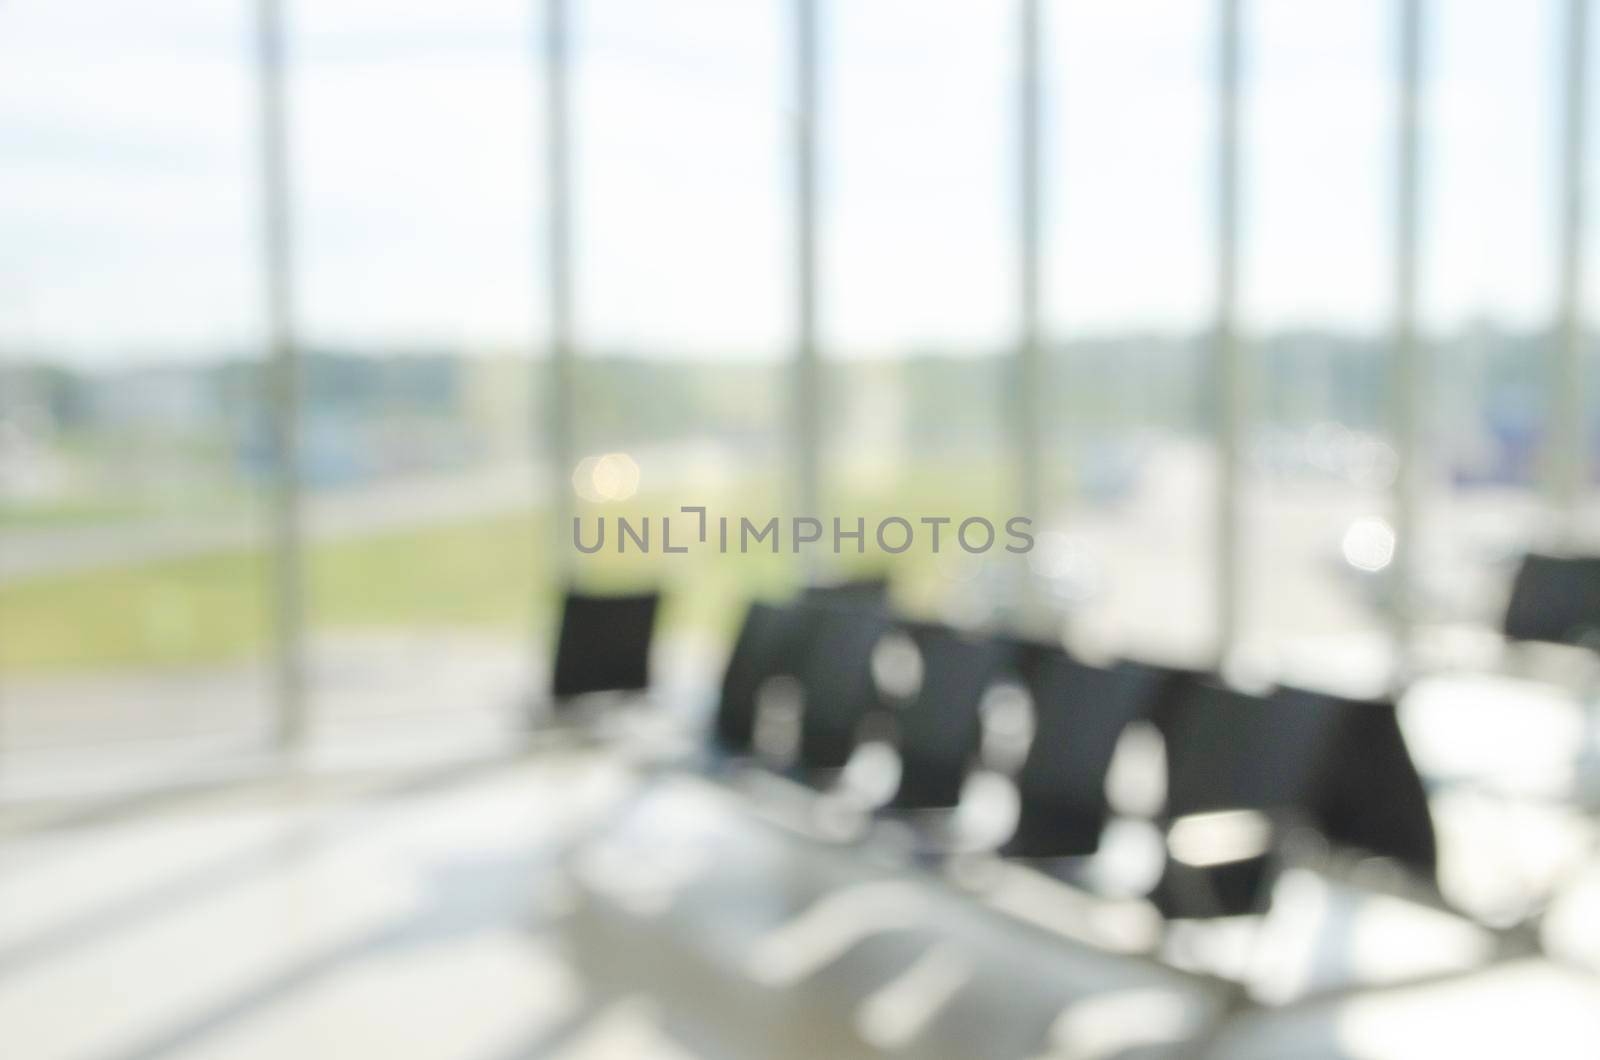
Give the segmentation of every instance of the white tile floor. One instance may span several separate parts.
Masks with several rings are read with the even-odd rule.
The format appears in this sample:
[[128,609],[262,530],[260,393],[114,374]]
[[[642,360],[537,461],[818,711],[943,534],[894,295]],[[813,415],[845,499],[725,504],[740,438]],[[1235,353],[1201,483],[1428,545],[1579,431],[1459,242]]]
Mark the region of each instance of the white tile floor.
[[[748,964],[800,897],[790,876],[750,874],[751,890],[728,889],[730,915],[747,920],[751,935],[700,933],[705,917],[645,938],[678,899],[704,890],[730,866],[664,844],[644,863],[590,842],[571,860],[562,856],[637,790],[638,776],[613,755],[571,747],[515,757],[367,772],[266,777],[142,805],[110,806],[99,814],[63,816],[0,808],[0,1055],[10,1058],[269,1057],[504,1058],[545,1055],[559,1060],[752,1055],[746,1048],[683,1032],[682,984],[662,978],[732,976],[688,989],[735,998],[781,998],[796,985],[763,983]],[[1559,930],[1572,964],[1530,959],[1441,985],[1360,998],[1347,1004],[1245,1021],[1224,1039],[1223,1057],[1278,1056],[1288,1041],[1303,1055],[1378,1057],[1503,1056],[1521,1043],[1523,1056],[1592,1057],[1600,980],[1581,967],[1595,934],[1581,902],[1568,902]],[[809,971],[793,1005],[778,1001],[771,1056],[807,1056],[805,1034],[830,1006],[846,1006],[839,1026],[864,1056],[937,1056],[941,1023],[964,1005],[981,1012],[994,1001],[992,972],[970,930],[952,945],[873,951],[871,961]],[[1499,818],[1510,850],[1550,847],[1530,820],[1468,805],[1456,830],[1479,836]],[[1381,917],[1350,936],[1368,950],[1438,946]],[[566,930],[575,908],[597,893],[610,904],[612,924],[585,937]],[[584,938],[637,968],[602,984]],[[708,1003],[696,1019],[742,1016]],[[1039,1048],[1064,1041],[1043,1022]],[[742,1017],[760,1031],[766,1010]]]
[[444,1057],[496,1055],[572,1014],[583,988],[549,946],[530,932],[553,897],[538,867],[564,833],[613,795],[621,776],[578,755],[443,778],[436,789],[391,795],[388,783],[427,777],[377,777],[347,785],[269,784],[185,801],[164,811],[58,830],[6,835],[0,846],[0,1023],[10,1056],[329,1056]]

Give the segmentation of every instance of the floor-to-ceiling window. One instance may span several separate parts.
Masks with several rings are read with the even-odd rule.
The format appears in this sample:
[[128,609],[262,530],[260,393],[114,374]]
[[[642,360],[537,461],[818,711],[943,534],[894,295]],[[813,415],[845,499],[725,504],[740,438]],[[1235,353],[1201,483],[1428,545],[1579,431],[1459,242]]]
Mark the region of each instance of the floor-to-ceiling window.
[[204,757],[220,745],[255,746],[267,736],[268,577],[260,499],[267,475],[257,261],[256,100],[248,5],[156,2],[135,8],[82,0],[69,3],[15,3],[0,10],[0,56],[7,71],[0,98],[0,400],[0,745],[7,753],[6,781],[22,784],[63,747],[106,749],[89,773],[132,764],[125,740],[158,739],[174,753]]
[[[1015,503],[1015,463],[1006,411],[1015,331],[1015,175],[1013,135],[1018,26],[1014,4],[940,3],[827,4],[821,22],[821,331],[825,362],[823,452],[825,512],[852,531],[863,518],[873,565],[894,573],[905,607],[955,618],[990,618],[1017,593],[1002,524]],[[916,535],[910,549],[886,556],[873,539],[882,519],[902,517]],[[988,538],[980,523],[968,528],[969,551],[955,538],[967,518],[995,522],[999,540],[978,552]],[[830,557],[844,570],[863,562],[850,538],[834,556]],[[904,532],[894,523],[886,532],[890,547],[900,547]]]
[[1552,2],[1510,6],[1469,0],[1435,6],[1430,13],[1425,113],[1424,232],[1420,305],[1430,371],[1427,430],[1432,450],[1426,470],[1422,546],[1429,561],[1416,572],[1427,618],[1497,621],[1511,565],[1520,549],[1550,539],[1551,523],[1541,509],[1539,486],[1550,442],[1556,281],[1565,4]]
[[301,362],[299,411],[310,704],[321,726],[431,712],[455,715],[455,733],[473,716],[488,724],[527,695],[530,619],[543,559],[534,507],[551,485],[537,463],[532,405],[537,294],[540,121],[534,62],[534,11],[518,0],[485,0],[437,9],[369,4],[291,4],[287,36],[294,289]]
[[1374,692],[1388,675],[1391,596],[1386,574],[1395,550],[1390,502],[1398,455],[1388,420],[1394,171],[1394,5],[1384,0],[1335,5],[1307,2],[1247,5],[1243,22],[1242,315],[1248,371],[1243,478],[1245,502],[1241,648],[1273,672],[1333,659],[1341,678],[1357,669]]
[[1047,294],[1052,382],[1047,496],[1055,498],[1054,529],[1040,541],[1035,563],[1065,602],[1074,638],[1108,648],[1202,661],[1216,646],[1216,466],[1209,335],[1213,314],[1214,231],[1215,3],[1056,5],[1047,8],[1050,121],[1047,142]]
[[[789,8],[771,0],[664,7],[635,0],[594,0],[573,6],[571,34],[574,332],[574,462],[561,486],[572,490],[583,545],[596,551],[579,551],[567,529],[557,543],[579,584],[590,589],[659,588],[665,593],[661,627],[670,660],[714,656],[750,595],[779,591],[794,579],[787,530],[775,555],[769,538],[739,554],[741,518],[760,526],[790,508],[791,219],[789,178],[793,118],[788,99]],[[724,518],[734,528],[725,552],[720,527]]]
[[[475,0],[447,11],[366,3],[284,4],[290,327],[297,353],[302,623],[311,712],[323,726],[469,708],[494,733],[536,684],[563,577],[594,587],[659,585],[669,593],[663,628],[711,643],[728,631],[741,598],[868,566],[893,573],[902,607],[964,621],[1009,617],[1030,571],[1042,605],[1086,646],[1208,661],[1222,632],[1220,428],[1239,425],[1239,648],[1272,671],[1320,658],[1347,676],[1382,674],[1394,611],[1398,468],[1411,452],[1421,515],[1410,544],[1414,620],[1493,620],[1516,552],[1565,535],[1538,488],[1554,449],[1566,4],[1427,3],[1421,23],[1418,431],[1411,449],[1395,438],[1398,3],[1240,2],[1237,406],[1219,402],[1219,15],[1215,0],[1040,5],[1043,468],[1031,556],[961,548],[959,522],[1021,514],[1017,352],[1023,329],[1020,82],[1024,5],[742,2],[666,7],[629,0],[568,0],[568,202],[549,199],[543,4]],[[11,76],[0,99],[0,553],[0,738],[14,751],[151,736],[259,747],[272,729],[274,557],[267,500],[282,457],[274,448],[262,277],[263,193],[254,5],[199,10],[163,2],[137,16],[82,0],[0,11]],[[551,210],[570,230],[570,452],[551,452]],[[815,239],[818,508],[796,512],[807,417],[797,414],[805,232]],[[741,549],[740,521],[801,514],[823,519],[818,564],[796,558],[786,521],[778,548]],[[798,98],[797,17],[815,14],[816,100]],[[567,505],[611,537],[589,556],[550,517]],[[814,119],[814,227],[806,229],[799,134]],[[890,515],[907,519],[917,545],[886,556],[873,532]],[[650,547],[619,548],[617,516],[654,527]],[[831,548],[833,517],[867,537]],[[717,518],[734,522],[733,556],[719,546]]]

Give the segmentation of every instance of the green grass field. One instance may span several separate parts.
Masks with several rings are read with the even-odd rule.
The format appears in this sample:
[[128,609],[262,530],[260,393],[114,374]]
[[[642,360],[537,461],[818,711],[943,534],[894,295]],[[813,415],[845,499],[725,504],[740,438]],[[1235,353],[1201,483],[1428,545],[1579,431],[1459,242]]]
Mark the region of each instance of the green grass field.
[[[32,579],[0,587],[0,671],[13,674],[182,666],[251,658],[266,650],[271,628],[271,557],[261,550],[238,550]],[[550,626],[559,587],[546,514],[527,511],[310,544],[306,557],[306,604],[312,629],[478,629],[513,633]],[[595,589],[657,584],[667,593],[663,627],[730,631],[746,598],[783,592],[799,582],[802,566],[790,551],[724,555],[703,547],[684,555],[616,555],[613,536],[602,554],[577,557],[576,578]],[[998,514],[996,499],[1004,488],[979,468],[941,468],[898,479],[891,488],[840,488],[827,506],[833,513],[875,521],[888,514]],[[939,574],[934,558],[920,547],[896,558],[872,554],[840,556],[832,569],[889,569],[903,599],[915,604],[935,598]],[[778,511],[772,489],[748,486],[697,498],[717,513],[763,515]],[[674,512],[684,498],[657,496],[582,509],[591,526],[594,515],[639,517]],[[687,540],[694,518],[681,516],[674,539]]]

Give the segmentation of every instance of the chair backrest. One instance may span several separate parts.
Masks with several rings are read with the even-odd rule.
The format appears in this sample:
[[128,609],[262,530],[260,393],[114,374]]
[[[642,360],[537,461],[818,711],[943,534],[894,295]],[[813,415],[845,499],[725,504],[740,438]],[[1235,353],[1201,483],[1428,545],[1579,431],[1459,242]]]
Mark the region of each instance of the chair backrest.
[[1034,733],[1027,754],[1015,777],[1019,800],[1019,818],[1013,834],[1000,852],[1008,857],[1045,858],[1084,855],[1096,851],[1109,812],[1104,785],[1117,743],[1128,723],[1150,713],[1167,676],[1152,667],[1126,663],[1104,668],[1075,660],[1060,648],[1030,645],[1024,649],[1018,667],[1033,701]]
[[[1319,802],[1323,767],[1335,742],[1336,714],[1324,704],[1308,704],[1306,709],[1294,709],[1268,695],[1256,695],[1227,687],[1214,677],[1193,674],[1169,682],[1154,717],[1164,739],[1167,764],[1167,793],[1164,816],[1169,823],[1190,815],[1233,810],[1258,811],[1275,820],[1291,819],[1298,823],[1313,817]],[[1202,918],[1247,914],[1263,908],[1271,892],[1270,857],[1264,853],[1196,865],[1169,856],[1161,879],[1150,897],[1165,917]]]
[[896,716],[897,744],[901,761],[901,779],[890,806],[900,809],[930,809],[956,806],[969,769],[980,747],[982,735],[981,704],[986,690],[1004,675],[1016,649],[1002,640],[970,635],[935,625],[922,625],[909,629],[922,661],[922,679],[916,695]]
[[569,591],[565,596],[553,678],[553,694],[557,699],[591,692],[640,690],[649,686],[648,660],[660,593],[652,592],[622,595],[592,595]]
[[842,769],[856,748],[862,721],[880,705],[872,670],[872,656],[878,643],[891,626],[888,617],[880,608],[804,602],[797,606],[804,617],[804,660],[799,673],[802,702],[796,766],[801,772]]
[[1512,589],[1503,624],[1503,632],[1508,639],[1580,645],[1600,637],[1600,556],[1557,556],[1530,552],[1523,559],[1513,580]]
[[1171,683],[1154,716],[1166,744],[1167,788],[1165,815],[1168,819],[1205,812],[1240,809],[1299,811],[1311,805],[1318,792],[1323,764],[1330,753],[1337,720],[1336,711],[1324,703],[1307,703],[1304,709],[1292,709],[1272,695],[1258,695],[1231,688],[1207,677],[1192,676]]
[[[1202,679],[1186,679],[1171,686],[1156,715],[1166,743],[1168,782],[1166,819],[1219,810],[1256,810],[1312,827],[1333,843],[1391,857],[1431,878],[1435,864],[1434,834],[1425,795],[1401,735],[1392,704],[1345,699],[1317,692],[1282,687],[1267,695],[1253,695]],[[1270,881],[1263,857],[1205,867],[1183,866],[1171,861],[1155,898],[1168,916],[1238,915],[1261,907]]]
[[1273,697],[1287,711],[1330,711],[1337,717],[1335,738],[1321,769],[1313,823],[1334,843],[1391,858],[1430,880],[1438,867],[1436,837],[1426,791],[1404,740],[1392,702],[1345,699],[1320,692],[1285,687],[1278,690]]
[[722,751],[734,754],[747,753],[752,749],[759,694],[766,681],[779,676],[798,677],[805,668],[814,620],[809,609],[799,605],[777,605],[757,601],[750,604],[726,669],[712,732],[712,739]]

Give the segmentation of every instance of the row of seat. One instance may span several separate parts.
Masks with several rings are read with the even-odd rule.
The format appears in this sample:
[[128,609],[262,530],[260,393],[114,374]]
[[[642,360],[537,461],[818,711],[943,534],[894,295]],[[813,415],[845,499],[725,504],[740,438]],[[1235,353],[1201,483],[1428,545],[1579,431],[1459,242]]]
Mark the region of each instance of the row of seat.
[[[898,618],[891,612],[883,579],[806,589],[790,601],[749,604],[694,763],[750,797],[747,807],[796,823],[751,775],[776,774],[831,794],[860,794],[851,764],[867,765],[866,742],[891,743],[901,764],[889,790],[858,810],[912,826],[940,868],[969,868],[939,824],[980,786],[969,782],[978,769],[1003,767],[1015,796],[1014,824],[980,849],[1092,892],[1127,898],[1129,889],[1105,886],[1124,848],[1126,801],[1110,797],[1114,768],[1134,726],[1159,736],[1160,808],[1145,804],[1143,834],[1166,839],[1137,892],[1167,923],[1264,912],[1275,889],[1277,858],[1296,837],[1349,854],[1378,856],[1402,867],[1405,893],[1436,903],[1437,850],[1428,797],[1408,752],[1392,702],[1356,700],[1306,688],[1241,689],[1212,674],[1135,661],[1092,662],[1057,644]],[[570,596],[566,602],[554,686],[560,698],[591,691],[648,688],[650,639],[660,598],[649,593],[622,597]],[[1595,646],[1600,625],[1600,562],[1530,555],[1516,576],[1502,630],[1507,639]],[[1151,946],[1156,920],[1106,916],[1069,900],[1081,938],[1120,949]],[[974,908],[992,905],[1031,923],[1062,927],[1061,918],[1007,900],[1028,872],[960,872],[952,878],[989,892]],[[1195,854],[1191,826],[1232,814],[1267,826],[1245,845]],[[1029,704],[1028,740],[1001,764],[990,753],[994,707],[1021,700]],[[1185,968],[1205,967],[1229,980],[1242,972],[1220,948],[1197,960],[1196,933],[1173,931],[1157,953]],[[825,794],[803,800],[802,826],[813,838],[843,841],[822,809],[839,803]],[[776,755],[768,736],[774,714],[789,718],[788,739]],[[1342,874],[1350,860],[1317,858],[1316,867]],[[876,855],[838,860],[872,869],[884,864]],[[1507,935],[1511,954],[1527,943]]]
[[[1283,686],[1261,694],[1229,687],[1214,675],[1129,661],[1103,666],[1076,658],[1060,646],[896,620],[852,586],[846,598],[816,593],[787,604],[752,603],[726,672],[711,734],[716,757],[751,759],[762,690],[781,677],[798,684],[802,706],[791,774],[820,785],[847,764],[865,730],[889,731],[900,761],[899,784],[879,813],[953,809],[979,757],[984,696],[995,685],[1011,681],[1025,690],[1033,711],[1033,736],[1013,779],[1018,795],[1017,823],[997,853],[1032,860],[1073,879],[1080,859],[1095,853],[1108,820],[1107,777],[1119,739],[1135,721],[1152,724],[1165,745],[1165,801],[1154,823],[1165,829],[1196,814],[1252,810],[1283,826],[1310,827],[1331,843],[1392,859],[1431,881],[1435,870],[1435,841],[1425,793],[1401,736],[1393,705]],[[1266,857],[1189,866],[1171,857],[1150,899],[1169,917],[1206,917],[1250,912],[1265,902]],[[898,633],[914,644],[923,671],[914,693],[896,705],[873,680],[873,655],[886,637]]]
[[[571,592],[565,599],[553,684],[554,695],[559,699],[591,691],[644,689],[647,685],[649,647],[660,595],[652,592],[617,596],[594,596]],[[1525,554],[1514,577],[1501,629],[1507,639],[1584,646],[1600,646],[1600,556]],[[826,588],[806,590],[810,601],[881,600],[888,584],[882,579],[866,579]],[[752,611],[751,622],[771,622],[770,618]],[[753,628],[747,634],[760,641],[764,634]]]
[[[1283,827],[1308,827],[1335,845],[1391,858],[1431,882],[1437,854],[1426,796],[1403,741],[1393,705],[1284,686],[1260,693],[1230,687],[1215,675],[1129,661],[1102,666],[1073,656],[1061,646],[896,619],[888,610],[886,582],[868,580],[807,590],[790,602],[750,604],[725,672],[708,737],[709,758],[720,766],[736,760],[771,766],[757,751],[757,726],[764,698],[781,681],[798,690],[799,720],[792,760],[778,768],[813,786],[826,786],[848,764],[868,730],[886,734],[901,760],[898,784],[878,814],[954,809],[980,757],[984,696],[1001,683],[1019,686],[1032,704],[1033,736],[1012,777],[1019,799],[1016,825],[997,853],[1038,862],[1049,871],[1074,879],[1083,859],[1096,852],[1111,812],[1105,789],[1114,751],[1130,724],[1145,722],[1159,733],[1165,748],[1165,801],[1154,823],[1165,830],[1196,814],[1252,810]],[[557,695],[646,687],[649,635],[658,601],[652,593],[621,597],[568,597],[554,683]],[[1149,898],[1170,917],[1206,917],[1250,912],[1264,904],[1268,874],[1264,856],[1197,866],[1171,857]],[[902,699],[887,694],[874,674],[874,658],[891,636],[913,645],[922,676]]]

